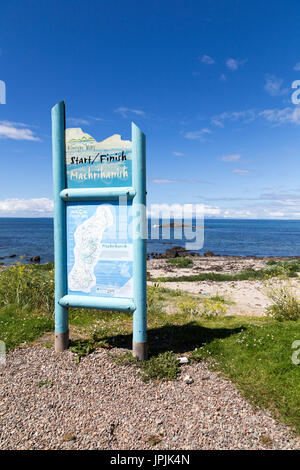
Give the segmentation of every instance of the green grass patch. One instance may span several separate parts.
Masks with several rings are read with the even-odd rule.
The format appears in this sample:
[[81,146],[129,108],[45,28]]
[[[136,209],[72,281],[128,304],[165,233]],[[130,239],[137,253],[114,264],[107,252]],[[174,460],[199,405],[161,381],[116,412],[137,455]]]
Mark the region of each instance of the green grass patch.
[[267,266],[271,266],[274,268],[280,268],[293,274],[300,272],[300,260],[296,259],[292,259],[294,260],[288,260],[280,261],[270,260],[266,262]]
[[6,343],[6,349],[9,350],[23,343],[31,342],[46,332],[54,329],[54,323],[52,317],[48,316],[41,312],[21,308],[17,305],[10,305],[0,309],[0,339]]
[[166,261],[170,264],[178,268],[184,268],[189,267],[193,265],[193,261],[189,258],[183,257],[176,257],[178,258],[169,259]]
[[272,265],[260,270],[255,270],[251,268],[247,269],[235,274],[223,273],[216,273],[212,272],[208,273],[202,273],[190,275],[174,277],[175,276],[168,276],[155,278],[151,278],[151,281],[156,282],[189,282],[209,280],[218,282],[227,281],[255,280],[265,280],[269,279],[273,277],[281,277],[285,278],[292,277],[298,277],[297,273],[298,271],[294,269],[290,269],[284,266],[278,265]]
[[129,366],[133,365],[141,370],[141,377],[144,382],[155,381],[160,380],[167,381],[176,379],[180,373],[180,365],[176,355],[171,351],[167,351],[156,355],[158,356],[152,355],[147,361],[141,362],[130,353],[132,352],[126,352],[122,354],[111,354],[112,359],[117,363],[124,366]]
[[153,380],[175,380],[180,373],[180,366],[175,354],[171,351],[167,351],[156,356],[152,356],[148,361],[142,362],[140,366],[143,373],[142,376],[142,380],[146,382]]

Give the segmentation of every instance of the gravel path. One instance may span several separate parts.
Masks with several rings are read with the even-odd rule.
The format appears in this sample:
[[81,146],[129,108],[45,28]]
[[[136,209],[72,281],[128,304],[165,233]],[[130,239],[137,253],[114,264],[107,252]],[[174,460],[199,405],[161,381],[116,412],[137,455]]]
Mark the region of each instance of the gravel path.
[[[289,430],[276,422],[264,411],[253,409],[240,395],[234,386],[209,369],[205,363],[182,366],[182,376],[174,382],[143,383],[139,377],[139,372],[135,367],[118,365],[101,349],[84,358],[79,365],[75,364],[73,354],[68,351],[60,355],[44,347],[30,347],[16,350],[8,354],[6,367],[0,368],[0,449],[184,449],[294,449],[300,447],[299,441],[290,434]],[[182,379],[188,373],[194,378],[194,383],[188,385]]]

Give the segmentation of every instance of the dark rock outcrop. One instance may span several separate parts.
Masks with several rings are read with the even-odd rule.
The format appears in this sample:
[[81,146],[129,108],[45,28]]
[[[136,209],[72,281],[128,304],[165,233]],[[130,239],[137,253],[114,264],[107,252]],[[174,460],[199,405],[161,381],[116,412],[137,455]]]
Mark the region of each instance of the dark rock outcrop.
[[30,258],[31,263],[32,262],[39,263],[40,261],[40,256],[38,255],[39,256],[34,256]]
[[213,252],[209,251],[205,252],[204,252],[203,256],[208,257],[215,256]]

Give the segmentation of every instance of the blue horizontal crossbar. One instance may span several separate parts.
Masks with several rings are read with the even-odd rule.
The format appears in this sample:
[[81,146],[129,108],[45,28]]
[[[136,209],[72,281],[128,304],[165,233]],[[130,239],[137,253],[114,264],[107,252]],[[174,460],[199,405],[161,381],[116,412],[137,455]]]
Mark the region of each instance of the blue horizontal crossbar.
[[135,190],[131,187],[121,187],[117,188],[72,188],[64,189],[60,192],[60,196],[63,200],[68,201],[74,201],[105,200],[115,200],[121,197],[126,197],[132,199],[136,194]]
[[104,297],[89,296],[73,295],[66,295],[59,300],[59,304],[64,307],[93,308],[107,310],[130,311],[134,311],[136,307],[135,306],[133,299],[114,298]]

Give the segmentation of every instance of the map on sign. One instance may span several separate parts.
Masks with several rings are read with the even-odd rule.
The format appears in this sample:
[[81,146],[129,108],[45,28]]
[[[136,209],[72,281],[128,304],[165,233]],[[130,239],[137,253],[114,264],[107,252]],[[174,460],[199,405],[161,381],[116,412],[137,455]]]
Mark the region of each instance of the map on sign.
[[68,290],[69,294],[127,298],[133,298],[133,251],[132,228],[132,205],[120,205],[115,202],[106,203],[92,202],[86,203],[67,203],[67,252]]
[[122,140],[121,135],[115,134],[99,143],[90,135],[82,131],[82,128],[70,128],[65,130],[66,152],[66,162],[67,184],[68,188],[120,187],[127,187],[132,186],[132,141]]

